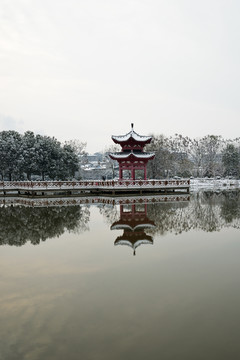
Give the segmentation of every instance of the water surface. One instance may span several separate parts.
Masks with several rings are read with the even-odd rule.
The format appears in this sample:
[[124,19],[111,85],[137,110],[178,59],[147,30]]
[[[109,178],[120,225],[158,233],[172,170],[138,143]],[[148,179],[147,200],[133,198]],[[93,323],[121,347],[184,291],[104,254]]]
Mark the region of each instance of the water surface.
[[81,359],[87,360],[130,359],[237,359],[240,355],[239,335],[240,325],[240,240],[239,236],[240,222],[240,196],[238,192],[214,193],[206,192],[191,196],[189,200],[173,197],[172,201],[149,200],[147,205],[139,201],[113,205],[109,204],[81,205],[57,206],[0,206],[0,273],[0,360],[28,360]]

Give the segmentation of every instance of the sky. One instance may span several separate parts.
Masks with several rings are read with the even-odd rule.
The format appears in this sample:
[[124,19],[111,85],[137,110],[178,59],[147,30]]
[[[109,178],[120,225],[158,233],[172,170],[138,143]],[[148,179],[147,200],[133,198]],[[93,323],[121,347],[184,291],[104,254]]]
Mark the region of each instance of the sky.
[[31,0],[0,0],[0,130],[15,130],[23,133],[28,130],[45,135],[53,136],[62,142],[75,139],[87,142],[87,151],[91,153],[101,150],[112,144],[111,135],[119,135],[129,133],[132,122],[136,132],[142,135],[155,134],[173,135],[177,133],[194,138],[210,134],[221,135],[225,138],[235,138],[239,136],[240,100],[240,0]]

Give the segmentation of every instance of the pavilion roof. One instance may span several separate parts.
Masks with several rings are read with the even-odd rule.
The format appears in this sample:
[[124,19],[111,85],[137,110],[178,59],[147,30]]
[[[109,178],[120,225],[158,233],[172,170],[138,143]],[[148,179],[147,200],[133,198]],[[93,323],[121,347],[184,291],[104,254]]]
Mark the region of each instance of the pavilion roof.
[[113,135],[112,138],[114,142],[118,143],[122,143],[126,142],[131,139],[135,140],[137,142],[143,143],[150,142],[152,138],[152,136],[144,136],[140,135],[133,130],[133,124],[131,124],[131,131],[125,135],[121,135],[117,136]]

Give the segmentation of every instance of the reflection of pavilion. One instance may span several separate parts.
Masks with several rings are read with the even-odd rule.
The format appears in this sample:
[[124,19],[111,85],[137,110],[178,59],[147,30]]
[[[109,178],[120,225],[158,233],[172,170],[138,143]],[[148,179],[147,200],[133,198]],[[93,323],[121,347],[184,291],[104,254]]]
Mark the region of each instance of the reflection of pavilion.
[[134,256],[136,253],[136,248],[143,244],[153,244],[152,236],[150,236],[145,233],[145,229],[150,229],[155,227],[154,222],[147,217],[147,204],[133,204],[129,205],[120,205],[120,219],[112,224],[111,230],[116,230],[120,229],[124,230],[123,235],[118,237],[115,241],[114,245],[127,245],[132,247]]

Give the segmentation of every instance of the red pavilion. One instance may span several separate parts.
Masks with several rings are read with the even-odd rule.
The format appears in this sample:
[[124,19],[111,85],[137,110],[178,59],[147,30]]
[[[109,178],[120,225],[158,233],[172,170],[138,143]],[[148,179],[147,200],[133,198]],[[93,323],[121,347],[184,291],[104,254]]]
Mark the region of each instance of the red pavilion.
[[132,180],[135,180],[135,170],[143,170],[144,174],[144,179],[147,180],[147,165],[148,161],[153,159],[155,155],[154,153],[148,153],[143,151],[144,146],[152,141],[152,136],[143,136],[136,133],[133,128],[133,124],[131,124],[131,131],[125,135],[116,136],[112,136],[112,140],[117,144],[119,144],[122,148],[122,152],[113,153],[109,154],[110,158],[119,162],[119,180],[123,180],[123,171],[126,170],[130,171]]

